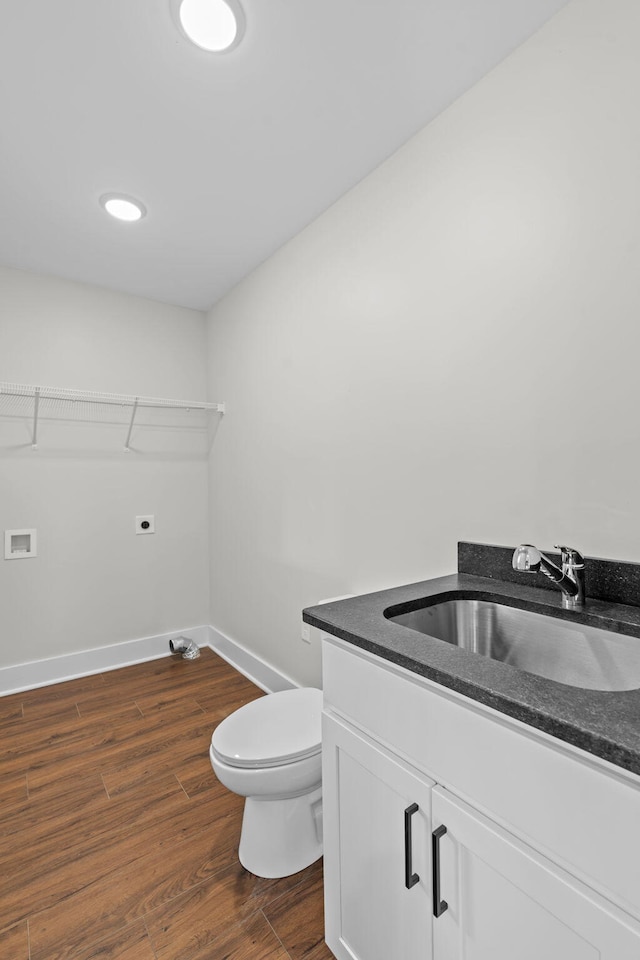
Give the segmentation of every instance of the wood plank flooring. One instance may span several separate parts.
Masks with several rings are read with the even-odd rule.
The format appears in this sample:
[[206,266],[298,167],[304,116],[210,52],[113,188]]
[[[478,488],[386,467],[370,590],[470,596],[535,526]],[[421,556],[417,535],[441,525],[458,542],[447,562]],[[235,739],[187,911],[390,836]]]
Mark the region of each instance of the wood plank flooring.
[[333,960],[323,940],[322,872],[321,861],[290,878],[265,881],[246,872],[236,858],[244,801],[220,786],[209,765],[208,750],[213,728],[233,710],[263,693],[207,648],[195,662],[169,657],[0,699],[0,959],[5,960]]

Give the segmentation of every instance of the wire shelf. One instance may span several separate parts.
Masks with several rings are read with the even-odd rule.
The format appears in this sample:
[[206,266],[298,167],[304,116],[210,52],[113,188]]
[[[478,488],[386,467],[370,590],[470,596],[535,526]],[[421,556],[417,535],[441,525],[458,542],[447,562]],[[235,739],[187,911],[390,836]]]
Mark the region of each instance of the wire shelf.
[[0,381],[0,416],[32,420],[32,448],[37,449],[38,424],[40,420],[68,420],[92,423],[121,424],[128,429],[124,446],[128,451],[134,426],[162,426],[174,428],[184,426],[199,429],[205,429],[213,413],[224,414],[225,404],[128,395],[13,383]]

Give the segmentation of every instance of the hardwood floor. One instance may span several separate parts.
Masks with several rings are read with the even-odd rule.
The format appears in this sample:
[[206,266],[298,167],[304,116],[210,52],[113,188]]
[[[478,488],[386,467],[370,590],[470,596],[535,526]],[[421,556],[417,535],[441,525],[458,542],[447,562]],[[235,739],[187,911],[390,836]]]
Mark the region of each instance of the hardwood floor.
[[0,957],[4,960],[332,960],[323,938],[322,877],[321,861],[290,878],[265,881],[246,872],[236,858],[244,801],[220,786],[209,765],[208,750],[212,730],[225,715],[263,693],[207,648],[196,661],[167,658],[0,699]]

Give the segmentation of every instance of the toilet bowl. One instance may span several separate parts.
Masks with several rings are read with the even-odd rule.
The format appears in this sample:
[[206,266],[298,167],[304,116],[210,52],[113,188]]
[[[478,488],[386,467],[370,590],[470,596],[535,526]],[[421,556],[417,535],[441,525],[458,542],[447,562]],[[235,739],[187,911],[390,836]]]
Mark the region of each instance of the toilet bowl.
[[230,790],[246,798],[238,853],[240,861],[247,870],[260,877],[273,878],[288,876],[305,868],[322,856],[321,796],[321,725],[322,691],[312,688],[301,688],[274,693],[245,705],[223,720],[213,733],[210,749],[211,765],[220,782]]

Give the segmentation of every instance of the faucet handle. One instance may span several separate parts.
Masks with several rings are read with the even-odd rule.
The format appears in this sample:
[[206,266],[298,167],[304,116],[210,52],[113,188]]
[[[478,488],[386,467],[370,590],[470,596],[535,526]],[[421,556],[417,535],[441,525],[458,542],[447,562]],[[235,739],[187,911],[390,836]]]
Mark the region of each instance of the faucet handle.
[[584,567],[585,561],[584,557],[578,550],[574,548],[556,544],[555,549],[561,550],[562,563],[570,565],[575,568],[580,568]]
[[512,559],[512,566],[514,570],[522,572],[533,573],[540,571],[541,555],[537,548],[530,544],[521,544],[515,550]]

